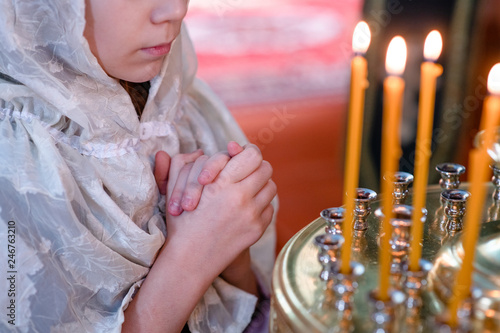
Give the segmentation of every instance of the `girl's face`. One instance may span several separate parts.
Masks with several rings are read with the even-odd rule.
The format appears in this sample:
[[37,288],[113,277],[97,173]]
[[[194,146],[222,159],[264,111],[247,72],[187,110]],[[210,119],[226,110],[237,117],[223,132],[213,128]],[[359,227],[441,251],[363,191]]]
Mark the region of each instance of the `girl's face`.
[[91,50],[106,73],[112,77],[132,82],[144,82],[150,80],[159,73],[164,59],[169,52],[172,41],[180,34],[181,23],[186,13],[189,0],[86,0],[86,26],[83,34],[88,41]]

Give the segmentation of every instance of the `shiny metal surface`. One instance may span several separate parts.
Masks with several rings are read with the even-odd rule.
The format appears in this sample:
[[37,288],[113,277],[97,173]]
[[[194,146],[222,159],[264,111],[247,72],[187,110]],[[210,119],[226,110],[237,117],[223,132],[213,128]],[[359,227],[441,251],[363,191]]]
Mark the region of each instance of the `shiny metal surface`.
[[[331,305],[334,296],[324,291],[329,289],[319,277],[322,267],[318,260],[318,249],[314,242],[315,237],[325,232],[325,221],[319,217],[295,235],[285,246],[277,257],[273,278],[271,317],[270,328],[272,332],[338,332],[341,323],[337,321],[335,307]],[[434,264],[427,279],[430,288],[422,293],[422,305],[418,320],[425,329],[433,329],[427,324],[427,319],[442,311],[453,283],[454,275],[461,262],[460,256],[461,246],[459,239],[460,233],[447,232],[440,185],[429,187],[427,195],[427,215],[424,231],[422,258]],[[482,291],[482,297],[477,300],[478,314],[481,320],[481,332],[494,331],[487,327],[498,328],[500,320],[500,221],[485,222],[482,228],[482,236],[478,243],[474,277],[475,285]],[[365,268],[365,273],[358,279],[358,286],[353,297],[352,322],[354,332],[370,332],[373,328],[370,312],[369,294],[378,286],[378,255],[379,219],[372,213],[367,220],[369,228],[365,231],[354,231],[351,260],[361,263]],[[484,207],[484,221],[491,221],[491,214],[499,214],[492,197],[494,186],[489,185],[489,192]],[[374,201],[370,209],[374,210],[380,205],[380,201]],[[461,184],[459,188],[467,190],[467,184]],[[402,315],[398,320],[403,320],[401,327],[406,327]],[[411,203],[411,191],[406,202]]]

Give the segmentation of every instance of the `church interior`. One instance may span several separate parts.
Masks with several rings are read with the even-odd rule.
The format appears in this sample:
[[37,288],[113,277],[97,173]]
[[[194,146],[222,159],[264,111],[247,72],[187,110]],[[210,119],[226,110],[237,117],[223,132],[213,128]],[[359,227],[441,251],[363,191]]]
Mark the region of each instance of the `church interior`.
[[[218,0],[209,2],[192,0],[186,21],[197,52],[199,64],[198,76],[209,83],[227,105],[251,141],[260,147],[265,158],[273,165],[280,205],[277,222],[278,233],[277,252],[298,231],[317,217],[322,209],[340,205],[342,194],[349,84],[352,32],[358,20],[366,20],[372,30],[372,43],[367,53],[370,85],[366,91],[365,117],[360,182],[362,186],[378,189],[380,144],[381,84],[384,74],[383,65],[385,49],[393,35],[402,35],[407,41],[409,50],[407,68],[404,74],[406,83],[402,121],[403,171],[411,171],[415,137],[415,124],[418,108],[419,63],[422,59],[421,50],[425,37],[430,30],[437,29],[443,36],[443,53],[438,61],[445,67],[436,92],[436,127],[443,128],[450,138],[434,148],[431,164],[447,162],[467,163],[467,149],[453,150],[459,139],[459,146],[469,147],[478,127],[482,99],[473,97],[476,89],[485,90],[485,79],[491,66],[498,60],[500,28],[497,18],[500,12],[498,2],[491,0],[462,1],[360,0],[337,1],[321,0],[262,0],[249,2],[241,0]],[[429,183],[437,183],[439,175],[433,169],[429,173]],[[440,123],[439,115],[448,115]]]

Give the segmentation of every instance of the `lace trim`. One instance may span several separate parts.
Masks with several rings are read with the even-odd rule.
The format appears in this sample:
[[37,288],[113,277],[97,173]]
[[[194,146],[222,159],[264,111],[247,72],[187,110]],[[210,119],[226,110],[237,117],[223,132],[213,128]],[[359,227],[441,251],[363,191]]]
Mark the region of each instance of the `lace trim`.
[[150,121],[152,122],[144,122],[140,124],[140,139],[144,141],[152,137],[164,137],[171,136],[175,137],[175,129],[172,123],[167,122]]
[[30,124],[35,119],[39,121],[42,125],[56,141],[66,144],[79,151],[82,155],[91,156],[98,158],[106,158],[122,156],[128,153],[136,151],[140,145],[140,141],[144,141],[154,137],[164,137],[171,136],[176,138],[175,134],[174,127],[170,122],[145,122],[140,124],[139,133],[139,138],[129,138],[125,139],[120,143],[98,143],[92,142],[82,143],[79,136],[68,136],[62,132],[55,129],[46,123],[42,121],[39,117],[27,112],[22,112],[15,110],[0,108],[0,121],[11,118],[23,120]]

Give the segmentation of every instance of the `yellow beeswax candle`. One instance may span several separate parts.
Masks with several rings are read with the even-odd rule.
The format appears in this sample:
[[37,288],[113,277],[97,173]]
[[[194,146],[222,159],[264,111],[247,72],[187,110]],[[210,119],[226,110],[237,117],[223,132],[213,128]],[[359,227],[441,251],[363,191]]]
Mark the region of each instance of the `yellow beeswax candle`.
[[344,173],[344,181],[343,204],[346,210],[342,230],[344,242],[341,252],[341,272],[345,274],[350,273],[350,261],[352,238],[352,227],[353,213],[355,206],[355,194],[359,179],[359,169],[361,145],[361,139],[363,128],[363,118],[365,91],[368,86],[367,75],[367,62],[363,55],[367,50],[370,43],[370,31],[368,25],[362,21],[357,24],[353,34],[353,50],[356,54],[352,60],[351,65],[351,79],[347,134],[346,155]]
[[490,159],[487,152],[487,148],[491,146],[495,140],[495,134],[500,122],[500,63],[497,63],[490,71],[488,78],[488,91],[490,95],[486,97],[483,106],[483,114],[481,120],[481,127],[484,137],[475,149],[470,153],[470,165],[469,167],[471,176],[470,187],[471,197],[467,204],[467,213],[465,217],[464,229],[461,238],[463,246],[464,254],[462,266],[458,272],[453,290],[452,297],[449,302],[450,326],[457,327],[457,313],[461,303],[469,294],[471,288],[474,257],[476,244],[482,222],[482,216],[484,201],[486,190],[485,184],[488,180]]
[[415,177],[413,187],[413,202],[414,211],[411,230],[412,236],[409,257],[409,269],[412,271],[419,271],[419,261],[422,251],[423,223],[421,222],[422,214],[422,208],[425,208],[426,196],[428,177],[429,160],[431,155],[431,146],[436,88],[436,81],[443,71],[442,66],[434,62],[438,59],[442,49],[442,38],[438,31],[435,30],[430,32],[426,39],[424,47],[424,62],[421,66],[421,74],[418,121],[416,144],[415,169],[414,173]]
[[381,181],[382,202],[384,215],[382,223],[382,229],[380,233],[379,264],[379,298],[384,301],[389,299],[390,268],[391,260],[390,246],[389,242],[391,234],[392,202],[393,183],[390,181],[391,177],[384,177],[384,175],[393,175],[398,169],[399,160],[401,153],[399,131],[401,116],[403,96],[405,83],[400,76],[403,74],[406,63],[406,56],[407,50],[405,41],[402,37],[396,36],[391,41],[388,48],[386,59],[386,70],[388,75],[384,81],[382,133]]

